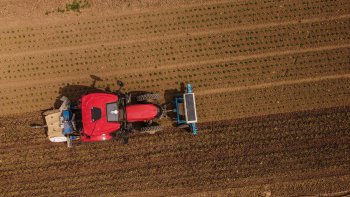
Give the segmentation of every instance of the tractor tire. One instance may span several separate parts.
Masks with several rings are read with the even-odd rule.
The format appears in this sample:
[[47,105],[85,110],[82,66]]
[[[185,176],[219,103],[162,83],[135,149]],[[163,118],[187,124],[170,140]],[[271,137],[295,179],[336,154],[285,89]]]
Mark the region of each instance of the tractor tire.
[[154,100],[158,100],[160,99],[160,95],[157,93],[147,93],[149,94],[138,95],[136,98],[136,99],[138,102],[147,101]]
[[152,135],[156,133],[157,132],[163,131],[163,128],[160,126],[148,126],[150,127],[145,127],[141,128],[141,133],[145,133],[152,134]]

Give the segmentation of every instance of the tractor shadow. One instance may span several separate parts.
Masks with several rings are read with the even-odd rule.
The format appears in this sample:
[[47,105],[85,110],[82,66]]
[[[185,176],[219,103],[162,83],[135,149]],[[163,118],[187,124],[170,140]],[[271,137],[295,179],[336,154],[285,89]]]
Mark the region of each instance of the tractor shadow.
[[[112,93],[111,89],[108,86],[104,89],[95,88],[96,82],[101,81],[103,80],[97,76],[91,75],[90,76],[92,80],[92,84],[90,86],[78,85],[68,85],[59,89],[59,94],[56,98],[53,104],[53,107],[41,110],[41,118],[43,123],[45,123],[46,122],[45,117],[45,113],[46,113],[52,110],[59,109],[62,103],[61,98],[64,96],[68,97],[73,103],[78,103],[79,99],[84,95],[90,93],[96,93],[101,92],[101,93],[105,92]],[[33,123],[29,125],[33,128],[42,126],[42,124]],[[48,132],[47,128],[45,128],[45,133],[46,137]]]
[[[52,110],[58,110],[60,107],[62,103],[61,99],[64,95],[65,96],[70,99],[71,102],[72,100],[72,103],[78,104],[81,97],[86,94],[91,93],[105,92],[109,92],[110,90],[106,88],[105,90],[99,89],[91,86],[75,85],[67,85],[67,86],[60,88],[59,93],[54,102],[53,107],[41,110],[41,118],[43,123],[44,123],[46,122],[45,118],[46,114]],[[39,126],[42,124],[30,124],[31,127],[35,126]],[[45,135],[48,136],[47,134],[48,130],[49,129],[45,128]]]
[[104,90],[89,86],[79,85],[68,85],[59,89],[59,95],[56,99],[54,104],[54,108],[57,109],[61,106],[62,102],[60,99],[64,96],[65,96],[74,103],[77,103],[82,96],[89,93],[102,93],[111,91],[109,90]]
[[[176,107],[174,102],[174,98],[176,97],[184,94],[186,90],[186,87],[184,83],[180,83],[180,89],[171,89],[165,90],[164,95],[165,105],[166,103],[167,107],[166,109],[170,111],[170,110],[174,110]],[[172,121],[172,126],[174,127],[178,127],[177,120],[176,112],[168,112],[167,115]]]
[[62,102],[60,99],[64,96],[66,96],[71,101],[74,103],[78,103],[79,100],[83,95],[91,93],[112,93],[112,91],[108,85],[105,89],[100,89],[95,87],[97,81],[103,81],[101,78],[94,75],[90,75],[91,79],[92,79],[92,83],[90,86],[84,85],[68,85],[59,89],[59,95],[56,99],[54,104],[54,108],[57,109],[61,106]]

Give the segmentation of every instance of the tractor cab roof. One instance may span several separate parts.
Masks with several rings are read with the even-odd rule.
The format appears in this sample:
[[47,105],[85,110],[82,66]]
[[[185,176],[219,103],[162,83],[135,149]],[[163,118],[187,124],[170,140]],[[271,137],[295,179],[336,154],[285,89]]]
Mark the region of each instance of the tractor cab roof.
[[82,121],[83,125],[83,133],[88,136],[97,135],[107,134],[115,131],[120,129],[120,123],[118,120],[119,109],[118,108],[118,96],[113,94],[103,93],[93,93],[85,95],[81,98]]

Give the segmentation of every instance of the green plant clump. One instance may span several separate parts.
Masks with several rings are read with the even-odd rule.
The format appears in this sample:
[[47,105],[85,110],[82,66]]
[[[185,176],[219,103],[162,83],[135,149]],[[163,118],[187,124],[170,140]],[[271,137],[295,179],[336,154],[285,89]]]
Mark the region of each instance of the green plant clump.
[[48,15],[55,12],[63,13],[67,11],[79,12],[80,14],[80,10],[84,8],[88,8],[92,6],[91,5],[88,0],[73,0],[73,2],[71,3],[66,4],[66,7],[64,8],[57,8],[57,10],[53,11],[47,11],[46,10],[45,15]]
[[89,2],[87,0],[81,1],[82,0],[76,1],[78,0],[73,0],[73,2],[69,4],[66,4],[66,10],[69,11],[80,12],[80,9],[85,8],[87,8],[91,6]]

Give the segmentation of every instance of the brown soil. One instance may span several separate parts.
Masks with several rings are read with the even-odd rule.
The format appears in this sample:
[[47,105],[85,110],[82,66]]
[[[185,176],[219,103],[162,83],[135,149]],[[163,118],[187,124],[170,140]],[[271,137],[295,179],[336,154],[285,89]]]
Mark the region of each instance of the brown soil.
[[[292,196],[317,194],[332,195],[342,195],[350,190],[349,144],[350,118],[350,0],[245,1],[186,0],[160,1],[156,0],[126,1],[89,1],[92,7],[81,9],[80,13],[71,11],[57,12],[72,0],[2,0],[0,4],[0,131],[0,194],[4,196],[90,196],[141,195],[254,196]],[[140,90],[161,92],[167,102],[180,88],[181,83],[191,83],[196,93],[200,132],[198,137],[173,129],[170,122],[163,122],[169,128],[163,133],[153,136],[133,135],[129,145],[122,145],[118,142],[111,142],[81,145],[69,151],[63,144],[52,144],[47,140],[43,131],[27,128],[31,122],[43,122],[39,111],[52,107],[59,96],[77,97],[91,88],[92,81],[90,74],[102,78],[95,87],[114,89],[116,78],[126,83],[126,91]]]
[[154,136],[140,135],[132,136],[128,145],[123,145],[119,142],[108,142],[79,145],[70,150],[61,144],[53,144],[47,141],[42,131],[30,129],[27,125],[31,122],[41,120],[39,113],[30,113],[31,117],[13,116],[2,121],[1,135],[1,176],[2,184],[1,193],[24,196],[53,194],[58,195],[72,195],[121,194],[125,195],[162,194],[184,194],[211,191],[207,194],[219,192],[250,194],[270,191],[273,195],[282,196],[323,193],[346,191],[349,187],[349,164],[350,116],[350,107],[281,114],[199,124],[201,134],[197,137],[192,137],[187,133],[169,127],[165,132]]

